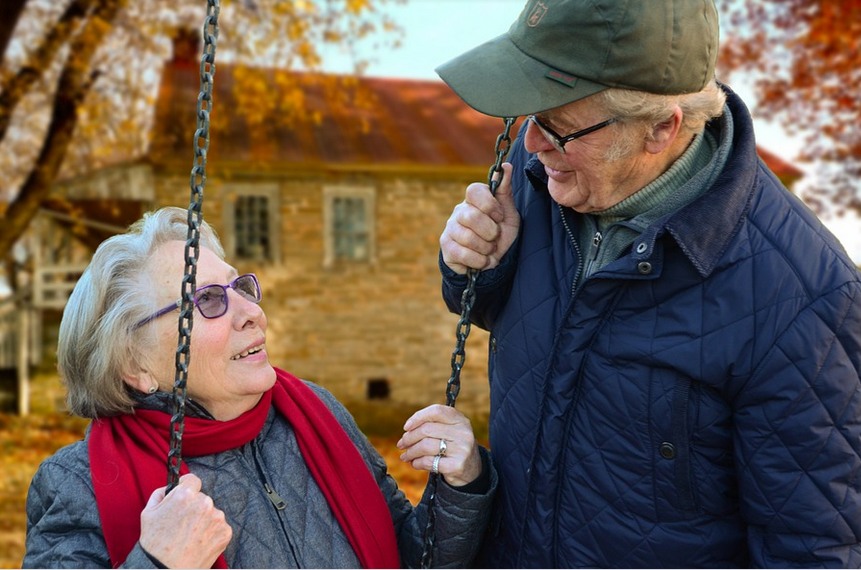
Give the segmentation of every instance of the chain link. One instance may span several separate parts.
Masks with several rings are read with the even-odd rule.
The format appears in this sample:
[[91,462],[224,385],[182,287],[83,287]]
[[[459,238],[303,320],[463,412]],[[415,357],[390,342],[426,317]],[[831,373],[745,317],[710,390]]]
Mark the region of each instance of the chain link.
[[[446,387],[446,404],[451,407],[455,406],[460,390],[460,376],[465,360],[465,345],[471,329],[470,315],[476,298],[476,283],[479,271],[470,268],[467,273],[467,285],[462,294],[461,302],[462,312],[456,328],[456,343],[451,360],[451,374]],[[497,138],[495,145],[496,160],[488,171],[488,185],[491,193],[495,195],[502,178],[502,164],[511,146],[510,130],[516,119],[512,116],[504,119],[504,130]],[[421,561],[421,568],[431,568],[433,561],[433,551],[435,540],[435,516],[434,507],[439,475],[431,473],[428,480],[429,492],[427,522],[424,534],[424,548]]]
[[185,249],[185,268],[182,284],[182,297],[178,326],[179,337],[175,358],[176,373],[173,391],[173,411],[170,428],[170,447],[167,460],[168,473],[167,492],[172,491],[178,483],[182,458],[182,442],[187,394],[186,386],[190,359],[191,333],[193,326],[194,294],[196,290],[196,273],[200,247],[199,242],[202,213],[203,192],[206,180],[206,161],[210,138],[209,133],[216,46],[219,30],[218,26],[219,0],[208,0],[207,12],[203,27],[204,48],[200,68],[200,91],[197,102],[197,127],[193,137],[194,156],[190,179],[191,194],[188,209],[188,231]]
[[[199,239],[202,216],[203,192],[206,180],[206,158],[210,140],[209,130],[218,28],[219,0],[208,0],[207,13],[203,27],[204,47],[200,69],[201,88],[197,104],[197,128],[194,134],[194,157],[190,180],[191,196],[188,211],[188,232],[185,250],[185,270],[182,283],[182,297],[178,327],[179,336],[175,360],[176,372],[173,394],[173,414],[171,420],[171,436],[168,457],[168,493],[178,484],[181,465],[188,369],[190,361],[190,339],[193,326],[194,293],[196,289],[196,270],[199,257]],[[471,329],[470,316],[476,295],[475,290],[478,271],[469,269],[467,286],[462,294],[462,312],[456,329],[456,344],[451,361],[452,372],[446,386],[446,404],[454,408],[460,389],[460,376],[465,360],[465,344]],[[496,159],[488,173],[488,183],[491,193],[495,194],[501,179],[503,161],[511,146],[510,130],[516,118],[504,118],[504,130],[497,138],[495,146]],[[434,506],[439,474],[431,474],[429,479],[430,493],[428,505],[428,519],[424,537],[425,548],[421,560],[422,568],[431,568],[435,538],[435,519]]]

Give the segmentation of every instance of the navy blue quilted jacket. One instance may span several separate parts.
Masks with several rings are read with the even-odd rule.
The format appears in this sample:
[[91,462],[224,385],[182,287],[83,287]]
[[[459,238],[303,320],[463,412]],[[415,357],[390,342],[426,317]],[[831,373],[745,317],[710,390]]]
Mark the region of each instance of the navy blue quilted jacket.
[[[543,170],[518,140],[512,148],[514,197],[522,217],[521,234],[498,268],[480,273],[473,322],[490,331],[489,368],[491,399],[490,445],[500,479],[492,522],[478,564],[485,567],[861,567],[861,278],[839,243],[757,158],[751,119],[741,100],[730,91],[727,104],[733,118],[732,151],[722,173],[702,197],[641,233],[627,253],[587,278],[578,289],[572,286],[583,264],[575,238],[579,215],[554,203],[545,188]],[[458,313],[465,280],[442,265],[444,299]]]

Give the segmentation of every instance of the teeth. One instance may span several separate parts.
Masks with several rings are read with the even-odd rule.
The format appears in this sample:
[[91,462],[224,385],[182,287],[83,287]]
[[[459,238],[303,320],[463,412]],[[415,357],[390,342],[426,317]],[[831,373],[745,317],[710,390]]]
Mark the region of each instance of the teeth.
[[263,345],[259,345],[261,346],[254,347],[250,349],[239,354],[233,356],[230,360],[238,360],[252,354],[259,352],[263,349]]

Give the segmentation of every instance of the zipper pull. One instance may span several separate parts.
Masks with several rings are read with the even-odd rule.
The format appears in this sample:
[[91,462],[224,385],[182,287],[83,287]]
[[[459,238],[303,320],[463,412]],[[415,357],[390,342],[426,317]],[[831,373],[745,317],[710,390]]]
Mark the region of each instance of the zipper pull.
[[593,236],[592,243],[593,253],[592,258],[593,260],[597,258],[598,250],[603,239],[603,234],[599,231]]
[[591,276],[595,262],[597,258],[600,245],[603,239],[603,236],[600,231],[597,231],[592,238],[591,250],[591,254],[588,260],[584,274],[584,278]]
[[277,510],[282,510],[286,508],[286,502],[272,489],[268,483],[264,483],[264,488],[266,492],[268,497],[273,504]]

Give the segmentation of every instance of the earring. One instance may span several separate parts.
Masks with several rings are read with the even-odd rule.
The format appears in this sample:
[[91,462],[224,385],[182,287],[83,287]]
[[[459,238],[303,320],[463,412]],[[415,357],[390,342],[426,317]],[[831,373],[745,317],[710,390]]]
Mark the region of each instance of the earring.
[[149,387],[148,392],[149,394],[153,394],[158,390],[158,386],[157,385],[153,385]]

